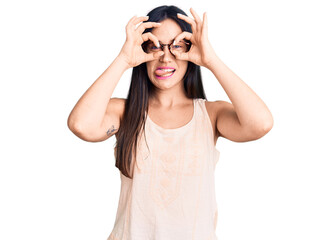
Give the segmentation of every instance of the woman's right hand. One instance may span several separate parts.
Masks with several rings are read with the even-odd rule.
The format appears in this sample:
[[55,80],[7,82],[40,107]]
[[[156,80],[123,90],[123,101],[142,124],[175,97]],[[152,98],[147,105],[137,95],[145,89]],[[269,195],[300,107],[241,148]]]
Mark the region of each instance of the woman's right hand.
[[136,25],[141,22],[148,20],[148,16],[137,17],[135,15],[128,23],[126,26],[126,40],[119,54],[120,57],[127,63],[128,67],[134,67],[139,65],[144,62],[155,60],[165,53],[161,51],[154,53],[145,53],[142,48],[142,43],[146,41],[151,40],[155,45],[160,46],[157,37],[150,32],[142,34],[146,28],[158,27],[162,24],[155,22],[149,22],[141,23],[136,29]]

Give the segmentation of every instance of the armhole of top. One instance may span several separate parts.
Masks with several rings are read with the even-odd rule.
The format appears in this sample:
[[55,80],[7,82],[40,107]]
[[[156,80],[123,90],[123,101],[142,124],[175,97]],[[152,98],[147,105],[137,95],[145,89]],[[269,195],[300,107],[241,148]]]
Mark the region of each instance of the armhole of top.
[[209,123],[211,131],[212,146],[215,153],[214,161],[214,165],[215,167],[220,157],[220,152],[216,147],[216,145],[214,141],[214,131],[212,127],[212,123],[211,122],[210,117],[205,104],[206,100],[204,98],[203,100],[203,106],[205,109],[203,110],[207,113],[205,113],[207,120],[208,118],[207,122]]
[[203,100],[203,105],[205,112],[206,117],[208,121],[206,121],[210,123],[209,124],[211,131],[210,130],[211,134],[211,137],[213,146],[215,146],[214,138],[215,134],[214,136],[214,131],[212,125],[212,124],[208,111],[206,107],[206,103],[205,105],[206,100],[205,99],[201,99]]

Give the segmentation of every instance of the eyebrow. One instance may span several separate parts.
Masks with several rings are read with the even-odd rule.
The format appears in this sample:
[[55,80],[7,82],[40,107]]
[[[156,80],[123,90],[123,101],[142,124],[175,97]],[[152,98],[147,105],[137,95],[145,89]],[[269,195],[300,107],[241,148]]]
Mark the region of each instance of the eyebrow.
[[[171,40],[169,44],[174,43],[172,42],[176,39],[175,38]],[[163,44],[162,41],[158,40],[160,41],[158,42]]]

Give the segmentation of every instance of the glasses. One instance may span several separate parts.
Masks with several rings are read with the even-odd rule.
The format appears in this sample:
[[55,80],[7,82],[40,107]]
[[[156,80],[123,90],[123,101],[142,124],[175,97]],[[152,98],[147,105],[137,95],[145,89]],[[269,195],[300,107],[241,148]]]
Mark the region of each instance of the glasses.
[[183,40],[181,40],[181,41],[174,45],[173,43],[169,44],[161,44],[159,41],[160,47],[158,47],[151,41],[150,41],[145,45],[145,49],[147,53],[152,53],[160,51],[164,51],[164,47],[167,46],[168,46],[170,52],[175,51],[182,53],[187,52],[189,49],[190,45],[191,44]]

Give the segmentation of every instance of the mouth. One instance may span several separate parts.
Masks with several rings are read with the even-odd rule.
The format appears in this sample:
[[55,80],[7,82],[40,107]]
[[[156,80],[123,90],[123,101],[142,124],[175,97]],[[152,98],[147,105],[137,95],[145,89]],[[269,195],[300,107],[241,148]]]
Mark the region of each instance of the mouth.
[[155,75],[157,79],[165,79],[169,78],[173,76],[176,70],[175,68],[167,67],[158,67],[155,72]]

